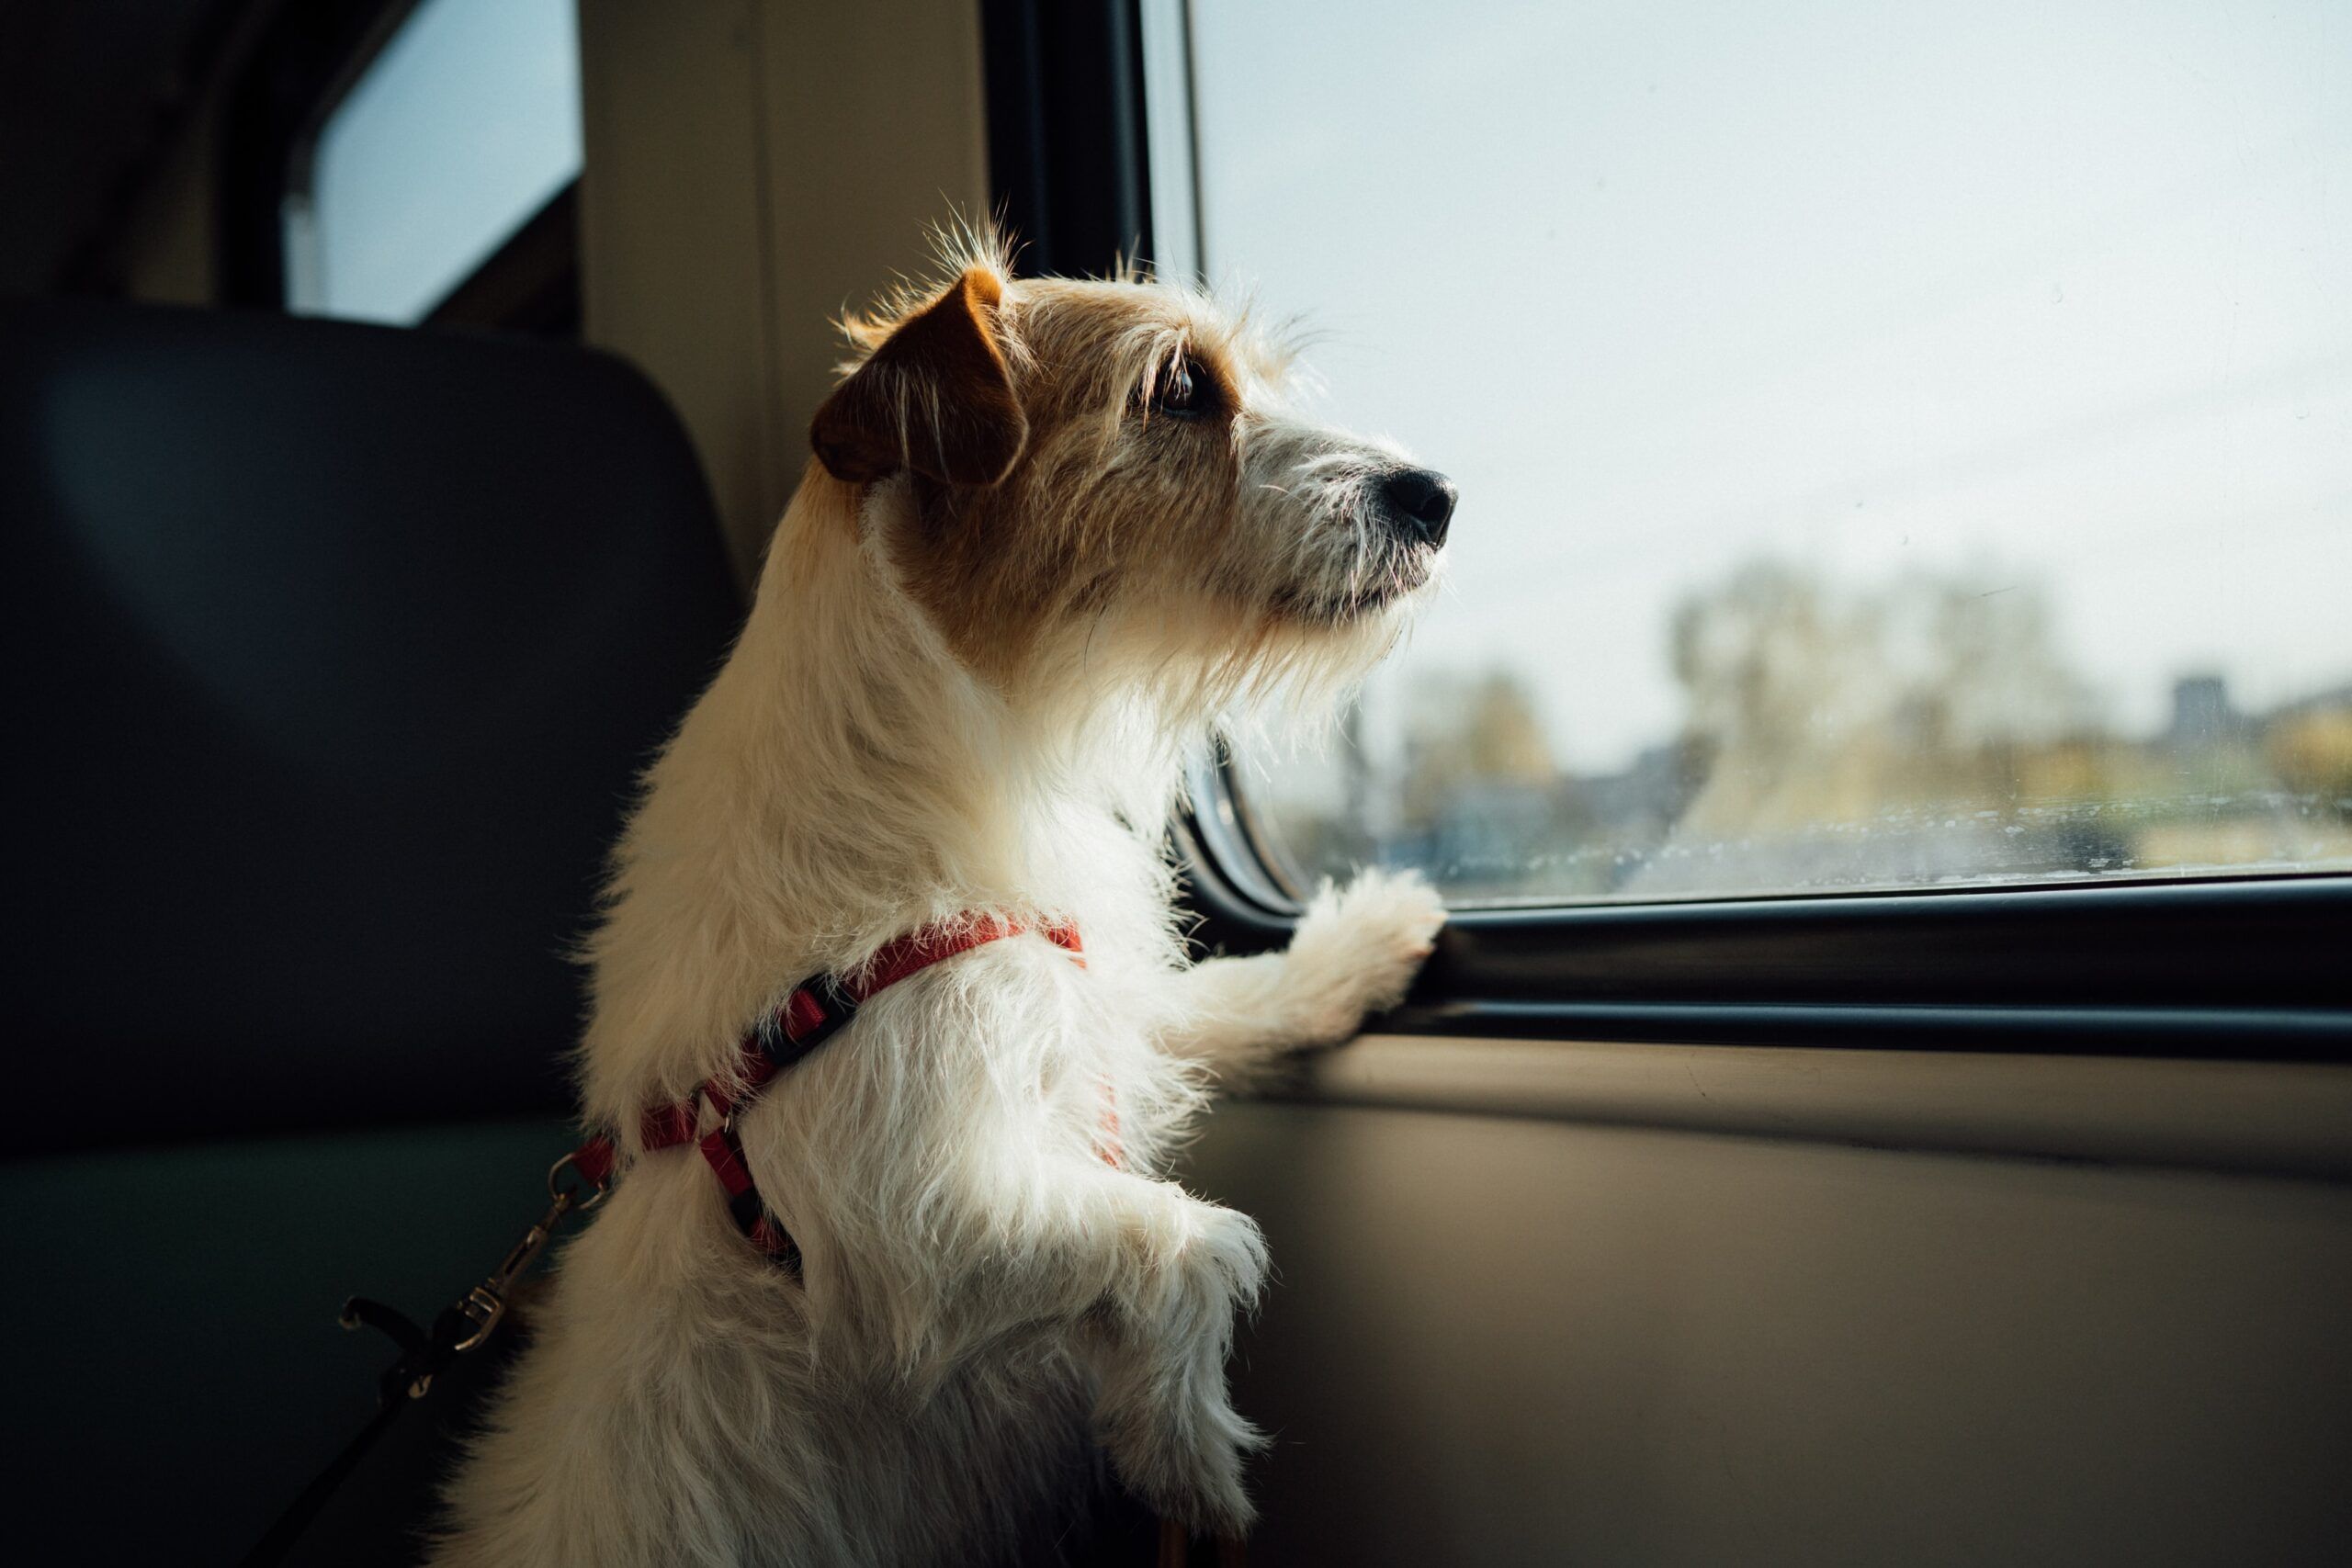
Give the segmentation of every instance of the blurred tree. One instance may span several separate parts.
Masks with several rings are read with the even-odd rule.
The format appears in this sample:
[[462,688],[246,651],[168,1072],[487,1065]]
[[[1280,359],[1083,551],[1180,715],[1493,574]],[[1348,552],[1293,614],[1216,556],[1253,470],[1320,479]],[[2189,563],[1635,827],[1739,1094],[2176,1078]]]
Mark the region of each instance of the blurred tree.
[[[2046,598],[2038,585],[1993,578],[1909,574],[1871,591],[1838,594],[1822,580],[1784,560],[1758,559],[1683,600],[1669,621],[1670,663],[1688,697],[1687,737],[1713,766],[1682,826],[1717,838],[1808,829],[1922,805],[2011,805],[2018,795],[2021,752],[2044,752],[2092,730],[2093,701],[2061,655]],[[2092,753],[2078,750],[2072,762],[2078,777]]]
[[1422,678],[1408,694],[1408,744],[1401,805],[1408,824],[1428,827],[1473,784],[1513,786],[1548,794],[1559,776],[1532,693],[1518,673],[1498,668],[1469,679],[1443,674]]
[[2322,807],[2342,816],[2352,817],[2352,694],[2346,694],[2332,704],[2314,704],[2302,711],[2289,713],[2274,722],[2266,739],[2265,752],[2281,783],[2296,793],[2318,796]]

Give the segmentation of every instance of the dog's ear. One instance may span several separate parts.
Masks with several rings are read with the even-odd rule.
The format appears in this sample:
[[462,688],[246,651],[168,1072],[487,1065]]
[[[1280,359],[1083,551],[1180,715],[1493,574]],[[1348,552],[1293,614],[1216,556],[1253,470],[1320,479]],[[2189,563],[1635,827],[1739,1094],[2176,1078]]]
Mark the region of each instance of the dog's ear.
[[811,425],[811,442],[821,464],[837,479],[863,484],[910,468],[947,483],[969,486],[995,485],[1008,474],[1026,444],[1027,427],[993,323],[1002,288],[992,273],[973,267],[938,299],[903,321],[817,412]]

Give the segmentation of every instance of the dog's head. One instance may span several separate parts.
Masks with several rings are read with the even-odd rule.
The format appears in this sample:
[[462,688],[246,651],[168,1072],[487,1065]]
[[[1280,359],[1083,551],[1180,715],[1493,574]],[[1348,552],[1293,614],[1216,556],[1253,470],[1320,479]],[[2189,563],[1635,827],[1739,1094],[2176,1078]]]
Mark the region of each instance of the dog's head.
[[1216,669],[1245,683],[1287,664],[1352,675],[1384,651],[1438,570],[1456,496],[1453,483],[1385,445],[1305,421],[1288,404],[1289,353],[1195,291],[1152,283],[1011,279],[1000,263],[978,260],[945,287],[848,327],[866,355],[815,416],[811,439],[823,468],[842,481],[898,485],[889,505],[865,509],[892,572],[967,666],[1009,676],[1042,656],[1129,654],[1147,670]]

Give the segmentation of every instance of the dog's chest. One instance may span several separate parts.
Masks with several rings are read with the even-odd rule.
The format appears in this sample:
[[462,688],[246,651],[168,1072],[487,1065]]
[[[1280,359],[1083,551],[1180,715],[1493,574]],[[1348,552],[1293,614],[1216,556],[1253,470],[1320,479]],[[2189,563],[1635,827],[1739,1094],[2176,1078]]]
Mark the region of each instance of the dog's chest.
[[1035,936],[992,944],[906,980],[868,1003],[851,1026],[769,1091],[774,1115],[764,1106],[746,1133],[755,1159],[786,1168],[790,1179],[811,1190],[834,1193],[864,1214],[922,1175],[977,1168],[996,1151],[1015,1147],[1032,1157],[1108,1158],[1125,1167],[1148,1167],[1159,1145],[1170,1065],[1154,1049],[1135,961],[1116,953],[1076,957]]

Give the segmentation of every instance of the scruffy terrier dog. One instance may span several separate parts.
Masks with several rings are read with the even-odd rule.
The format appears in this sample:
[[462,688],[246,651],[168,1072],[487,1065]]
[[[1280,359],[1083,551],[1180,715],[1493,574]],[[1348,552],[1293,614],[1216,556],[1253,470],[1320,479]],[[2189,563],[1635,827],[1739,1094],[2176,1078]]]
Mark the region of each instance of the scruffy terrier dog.
[[1237,1532],[1250,1518],[1241,1461],[1262,1439],[1229,1404],[1224,1371],[1236,1315],[1261,1288],[1267,1249],[1249,1217],[1193,1197],[1159,1173],[1215,1085],[1245,1079],[1290,1050],[1336,1043],[1403,994],[1442,919],[1426,884],[1376,874],[1314,901],[1285,953],[1187,963],[1163,845],[1187,758],[1226,719],[1284,691],[1335,694],[1385,653],[1437,569],[1455,492],[1389,446],[1305,423],[1284,408],[1285,352],[1195,292],[1138,281],[1014,280],[991,241],[953,255],[954,280],[848,326],[864,357],[814,419],[815,458],[778,529],[741,641],[660,760],[616,855],[582,1060],[586,1117],[613,1131],[611,1197],[560,1261],[526,1352],[453,1486],[441,1565],[888,1564],[986,1561],[1069,1501],[1102,1451],[1130,1491],[1195,1529]]

